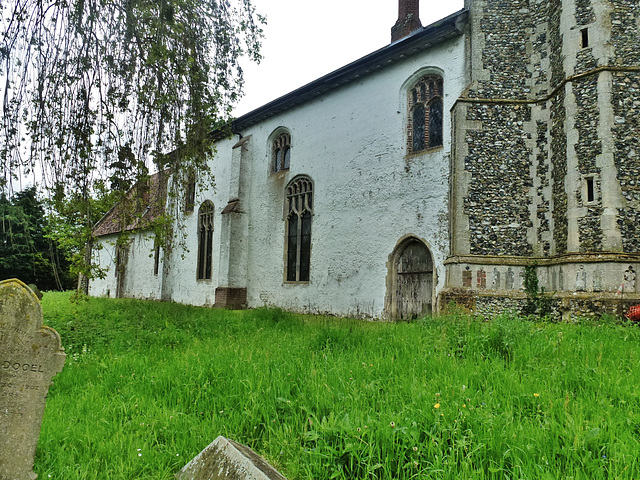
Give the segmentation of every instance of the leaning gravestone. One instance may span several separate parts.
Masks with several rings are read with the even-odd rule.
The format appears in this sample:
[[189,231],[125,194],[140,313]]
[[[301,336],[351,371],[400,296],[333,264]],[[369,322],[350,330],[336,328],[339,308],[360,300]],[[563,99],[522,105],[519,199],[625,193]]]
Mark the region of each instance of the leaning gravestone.
[[24,283],[14,279],[0,282],[0,480],[33,480],[38,477],[33,471],[34,458],[44,412],[47,393],[53,377],[62,370],[66,358],[58,333],[54,330],[42,324],[43,316],[41,306],[37,297]]
[[287,480],[281,474],[272,467],[261,457],[248,447],[221,436],[219,436],[180,471],[176,476],[176,480]]

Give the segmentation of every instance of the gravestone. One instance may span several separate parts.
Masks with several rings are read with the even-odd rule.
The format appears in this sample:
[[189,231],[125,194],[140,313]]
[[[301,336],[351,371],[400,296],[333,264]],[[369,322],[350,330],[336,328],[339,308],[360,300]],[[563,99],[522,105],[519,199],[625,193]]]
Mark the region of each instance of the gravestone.
[[34,293],[23,283],[14,279],[0,282],[0,480],[32,480],[38,477],[33,471],[34,458],[44,412],[47,393],[53,377],[62,370],[66,358],[58,333],[54,330],[42,324],[43,317],[40,302]]
[[232,440],[219,436],[192,460],[174,477],[178,480],[287,480],[282,475],[251,449]]

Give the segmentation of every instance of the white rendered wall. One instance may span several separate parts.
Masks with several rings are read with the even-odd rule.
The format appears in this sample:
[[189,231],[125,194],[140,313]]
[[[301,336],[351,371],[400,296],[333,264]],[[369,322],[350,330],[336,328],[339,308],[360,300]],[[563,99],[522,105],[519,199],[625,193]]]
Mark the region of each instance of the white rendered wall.
[[97,264],[104,270],[105,278],[95,278],[91,280],[89,290],[90,295],[95,296],[114,297],[116,293],[115,264],[116,255],[115,250],[115,243],[118,235],[102,236],[95,240],[93,251],[93,262]]
[[[465,72],[464,39],[460,38],[395,65],[268,120],[241,134],[252,135],[249,146],[253,159],[249,173],[251,189],[248,203],[250,248],[249,252],[248,299],[249,306],[273,305],[294,310],[340,314],[381,316],[384,306],[388,257],[404,235],[414,235],[424,240],[433,254],[438,280],[436,291],[444,285],[444,263],[449,247],[448,220],[449,156],[451,148],[449,109],[466,86]],[[406,158],[407,80],[427,67],[435,67],[441,71],[444,81],[444,148]],[[283,283],[285,251],[284,188],[298,174],[309,175],[314,182],[314,214],[312,226],[311,275],[309,284]],[[272,175],[269,136],[279,126],[287,127],[292,135],[291,167],[288,172]]]
[[[148,235],[139,233],[131,235],[124,288],[127,297],[146,299],[160,299],[162,284],[162,249],[160,253],[158,275],[155,274],[155,257],[154,240]],[[117,291],[116,268],[116,245],[117,235],[109,235],[98,239],[97,243],[103,248],[94,248],[94,260],[106,269],[106,275],[104,279],[93,279],[90,284],[90,294],[94,296],[104,296],[115,297]]]
[[[444,261],[449,252],[448,196],[449,192],[449,160],[451,149],[451,107],[468,83],[465,68],[465,39],[459,37],[365,77],[255,125],[241,133],[245,139],[241,175],[240,208],[248,218],[248,236],[244,240],[247,250],[247,299],[249,307],[276,306],[290,310],[379,317],[383,314],[386,289],[387,261],[400,239],[410,234],[422,239],[432,252],[437,279],[435,294],[444,286]],[[178,238],[185,248],[175,246],[165,267],[164,292],[173,301],[197,305],[214,305],[215,289],[221,285],[221,266],[229,262],[229,247],[221,244],[222,211],[236,191],[230,191],[234,170],[232,166],[233,147],[239,138],[216,142],[217,151],[210,162],[216,186],[198,185],[194,212],[186,217]],[[297,284],[284,282],[285,246],[284,200],[286,184],[297,175],[308,175],[314,183],[310,282]],[[439,73],[444,79],[444,108],[443,147],[415,155],[406,156],[407,92],[411,82],[428,73]],[[196,280],[198,208],[206,198],[215,205],[213,256],[213,279]],[[153,272],[153,258],[145,260],[143,244],[134,254],[136,237],[130,253],[126,287],[131,297],[162,298],[162,280],[149,282]],[[279,127],[287,127],[292,138],[290,171],[272,173],[270,136]],[[92,281],[92,295],[104,295],[108,287],[115,293],[115,276],[112,271],[105,281]],[[101,262],[107,257],[105,249],[100,252]]]

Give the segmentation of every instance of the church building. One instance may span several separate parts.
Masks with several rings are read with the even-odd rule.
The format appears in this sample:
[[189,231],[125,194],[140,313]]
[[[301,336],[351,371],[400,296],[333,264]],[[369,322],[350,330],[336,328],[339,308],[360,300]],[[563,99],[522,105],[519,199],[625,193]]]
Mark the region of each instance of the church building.
[[[186,248],[157,248],[151,235],[139,226],[158,213],[149,206],[132,226],[128,244],[116,246],[119,229],[114,209],[96,227],[95,261],[108,271],[105,278],[91,280],[91,295],[156,299],[229,308],[278,307],[293,311],[403,320],[441,311],[453,302],[482,315],[491,315],[505,308],[523,309],[532,295],[525,291],[525,278],[533,273],[548,299],[552,317],[563,318],[606,313],[619,314],[640,301],[636,276],[640,263],[640,5],[637,0],[466,0],[464,9],[425,27],[419,18],[419,0],[399,0],[399,17],[391,30],[391,44],[234,120],[232,138],[218,138],[210,165],[216,184],[196,177],[178,203]],[[158,173],[151,178],[147,197],[166,200],[167,178]]]

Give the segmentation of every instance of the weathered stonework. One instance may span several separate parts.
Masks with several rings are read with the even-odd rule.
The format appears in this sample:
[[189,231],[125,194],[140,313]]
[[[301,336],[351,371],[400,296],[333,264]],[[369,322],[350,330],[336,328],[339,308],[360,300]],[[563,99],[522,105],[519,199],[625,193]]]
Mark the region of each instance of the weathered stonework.
[[480,122],[482,129],[469,132],[467,137],[469,154],[465,160],[466,170],[471,173],[468,195],[464,200],[466,214],[468,215],[471,241],[471,254],[505,255],[531,255],[532,247],[527,238],[527,229],[533,225],[529,215],[530,193],[532,185],[528,160],[530,152],[526,142],[530,135],[524,131],[524,124],[530,121],[530,107],[523,106],[481,105],[468,111],[468,120]]
[[[506,306],[520,310],[527,300],[521,285],[525,265],[537,265],[540,285],[553,294],[552,317],[567,319],[606,312],[621,314],[621,306],[640,301],[636,286],[620,290],[623,272],[640,261],[640,45],[640,4],[634,0],[549,0],[506,2],[498,0],[471,1],[471,44],[482,50],[482,61],[472,61],[471,86],[454,107],[454,138],[466,140],[465,148],[456,149],[452,164],[452,198],[461,195],[463,200],[452,204],[452,251],[447,264],[446,299],[458,297],[478,313],[488,315]],[[486,288],[467,280],[486,275]]]

